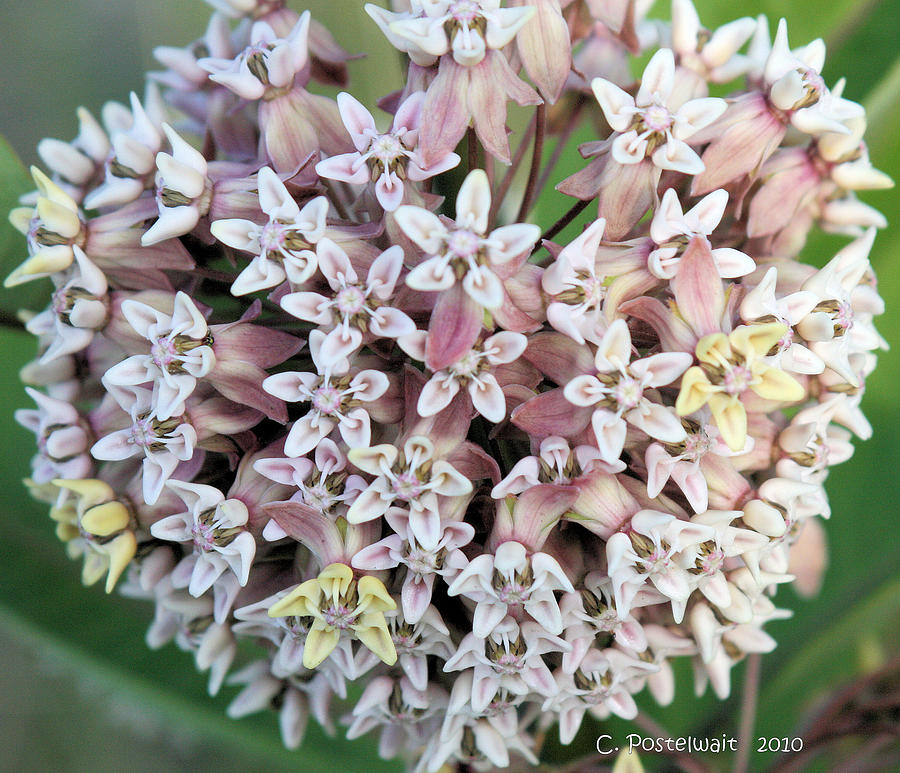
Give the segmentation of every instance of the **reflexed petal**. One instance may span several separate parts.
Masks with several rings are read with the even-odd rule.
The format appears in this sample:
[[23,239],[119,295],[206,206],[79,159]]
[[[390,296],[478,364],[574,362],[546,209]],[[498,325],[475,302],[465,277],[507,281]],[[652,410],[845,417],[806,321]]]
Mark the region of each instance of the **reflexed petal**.
[[537,225],[529,224],[514,224],[495,229],[489,236],[487,251],[492,263],[503,264],[531,250],[540,238],[541,231]]
[[602,78],[595,78],[591,83],[591,89],[596,97],[607,123],[612,127],[613,131],[624,132],[628,127],[635,112],[634,105],[634,98],[628,93],[609,81]]
[[491,199],[490,186],[485,172],[480,169],[474,169],[468,174],[459,189],[456,202],[456,221],[459,227],[473,230],[480,234],[484,234],[487,228]]
[[469,382],[468,389],[474,407],[483,417],[494,423],[500,423],[506,415],[506,403],[504,394],[494,376],[490,374],[481,374],[478,379],[473,379]]
[[337,103],[341,119],[350,135],[356,149],[361,152],[367,150],[373,136],[378,134],[373,116],[361,103],[348,93],[342,92],[337,95]]
[[624,445],[627,431],[626,422],[611,412],[602,409],[594,411],[591,423],[602,459],[608,463],[612,464],[620,458]]
[[474,268],[470,268],[463,279],[463,287],[471,299],[487,309],[498,309],[503,302],[504,295],[502,282],[487,266],[477,266]]
[[641,79],[641,85],[635,99],[635,104],[640,107],[648,106],[655,101],[665,105],[673,87],[675,71],[674,53],[669,49],[663,48],[656,52],[646,66]]
[[417,411],[421,417],[434,416],[448,406],[459,390],[459,382],[455,379],[433,376],[424,386],[418,400]]
[[358,152],[337,155],[320,161],[316,164],[316,173],[321,177],[359,185],[366,184],[369,180],[370,174],[368,166],[362,161]]

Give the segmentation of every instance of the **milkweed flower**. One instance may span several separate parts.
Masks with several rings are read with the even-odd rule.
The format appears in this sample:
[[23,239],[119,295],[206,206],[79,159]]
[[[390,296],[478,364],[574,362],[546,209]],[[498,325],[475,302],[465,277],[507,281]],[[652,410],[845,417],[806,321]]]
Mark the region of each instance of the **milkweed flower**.
[[[209,692],[233,689],[228,717],[272,711],[288,749],[300,747],[310,721],[351,738],[377,731],[381,756],[400,756],[418,773],[459,764],[477,771],[537,764],[539,742],[556,722],[561,743],[574,740],[586,716],[632,721],[645,700],[673,703],[678,662],[691,661],[697,691],[728,697],[735,664],[777,646],[766,625],[787,615],[778,586],[815,593],[827,561],[828,495],[828,472],[874,431],[863,411],[866,383],[885,344],[874,323],[884,308],[869,255],[884,216],[862,197],[893,184],[868,158],[865,110],[822,80],[822,41],[791,49],[783,19],[772,41],[766,20],[742,18],[707,31],[691,0],[673,0],[671,22],[648,18],[648,0],[562,4],[554,0],[421,0],[365,12],[409,62],[401,82],[379,85],[385,124],[347,87],[349,55],[318,21],[275,0],[208,0],[217,11],[199,40],[160,48],[143,97],[103,106],[99,120],[79,109],[74,140],[42,140],[32,190],[9,216],[28,252],[5,286],[48,280],[48,303],[20,315],[38,350],[21,374],[34,405],[15,417],[36,439],[28,490],[45,504],[70,557],[82,560],[82,579],[153,605],[146,643],[156,649],[173,640],[208,677]],[[799,261],[801,247],[816,227],[847,242],[815,268]],[[585,167],[562,181],[553,169],[578,136]],[[509,98],[531,113],[515,135],[506,127]],[[579,200],[554,223],[543,221],[565,194]],[[648,61],[637,80],[632,59]]]

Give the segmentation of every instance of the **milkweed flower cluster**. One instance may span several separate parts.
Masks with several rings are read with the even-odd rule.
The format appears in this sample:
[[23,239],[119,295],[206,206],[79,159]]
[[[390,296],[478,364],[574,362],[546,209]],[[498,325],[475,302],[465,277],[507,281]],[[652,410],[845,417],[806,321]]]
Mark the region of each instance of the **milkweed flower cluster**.
[[[642,691],[663,705],[674,699],[673,659],[690,658],[697,691],[729,695],[731,669],[746,655],[774,648],[766,623],[790,615],[772,601],[779,584],[815,587],[828,469],[852,455],[851,436],[870,436],[859,402],[883,342],[872,323],[882,309],[868,255],[883,217],[855,194],[893,184],[868,162],[863,108],[824,83],[822,41],[791,49],[783,19],[772,38],[765,20],[744,18],[709,33],[688,0],[673,0],[671,23],[644,18],[648,3],[458,0],[364,8],[388,41],[408,57],[407,80],[383,100],[388,120],[343,91],[333,100],[320,87],[348,85],[348,55],[322,24],[276,0],[221,0],[201,40],[155,51],[163,69],[148,76],[147,94],[105,106],[100,122],[83,109],[74,141],[42,140],[34,191],[10,217],[27,239],[27,256],[5,285],[50,279],[50,306],[26,316],[40,353],[22,372],[35,406],[16,415],[38,440],[29,489],[48,504],[71,556],[84,558],[84,579],[154,603],[149,646],[175,641],[210,676],[209,691],[240,684],[228,715],[275,709],[285,744],[298,747],[310,715],[331,732],[341,720],[351,738],[378,729],[382,756],[403,756],[416,772],[464,762],[478,770],[537,760],[537,741],[555,722],[563,744],[574,738],[585,716],[634,718]],[[843,235],[847,243],[818,269],[797,259],[813,226]],[[509,99],[534,112],[511,154],[506,125]],[[533,202],[566,202],[575,204],[556,224],[530,222]],[[566,144],[574,128],[590,118],[598,128],[579,156]],[[553,172],[560,156],[576,171],[565,179]],[[646,68],[629,75],[632,58],[645,52]],[[515,176],[533,147],[528,181]],[[729,97],[709,96],[711,84],[728,84]],[[348,681],[358,685],[358,701],[348,706]],[[541,158],[555,132],[559,152]]]

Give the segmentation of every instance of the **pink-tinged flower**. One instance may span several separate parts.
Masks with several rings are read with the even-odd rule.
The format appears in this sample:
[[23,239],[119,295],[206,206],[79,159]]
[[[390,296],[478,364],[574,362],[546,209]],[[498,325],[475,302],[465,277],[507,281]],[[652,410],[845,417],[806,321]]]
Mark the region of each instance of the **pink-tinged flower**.
[[[423,67],[430,67],[438,60],[438,75],[428,88],[421,131],[422,155],[427,164],[435,163],[455,147],[472,120],[479,139],[488,151],[505,163],[510,162],[505,125],[507,96],[522,104],[538,104],[542,101],[533,89],[518,78],[501,49],[508,45],[536,11],[532,6],[500,8],[500,0],[437,0],[437,2],[414,5],[412,12],[394,13],[368,3],[366,10],[395,47],[408,53],[414,64]],[[547,77],[541,72],[538,86],[556,87],[558,74]],[[527,56],[530,72],[536,72],[535,55]]]
[[194,454],[197,443],[197,431],[181,415],[162,420],[153,414],[153,393],[148,389],[134,386],[129,387],[111,387],[109,391],[119,405],[131,417],[131,426],[108,434],[100,438],[91,449],[92,456],[99,460],[120,460],[143,455],[142,470],[143,496],[146,503],[153,504],[157,501],[166,483],[180,463],[190,460]]
[[343,122],[352,140],[357,152],[338,155],[319,162],[315,171],[322,177],[360,185],[374,182],[376,198],[385,211],[394,212],[409,196],[404,186],[405,179],[420,182],[457,166],[460,160],[458,155],[451,152],[431,164],[424,164],[417,149],[424,96],[422,92],[414,92],[398,107],[389,132],[379,134],[373,117],[365,107],[348,93],[342,92],[336,98]]
[[779,350],[776,355],[779,366],[790,372],[805,374],[819,374],[825,369],[825,363],[805,345],[799,335],[795,334],[794,327],[810,314],[818,303],[818,298],[815,293],[803,290],[778,297],[776,293],[777,283],[777,267],[771,266],[759,283],[746,294],[740,305],[740,314],[745,323],[770,319],[782,323],[788,328],[784,337],[778,344]]
[[603,338],[595,356],[596,375],[582,375],[569,381],[564,390],[565,398],[574,405],[582,407],[596,406],[590,419],[602,460],[613,464],[620,456],[624,447],[627,422],[654,438],[668,442],[679,442],[685,438],[685,431],[675,414],[667,407],[651,400],[644,393],[646,389],[672,384],[689,366],[692,358],[685,352],[667,352],[631,361],[632,353],[631,335],[624,320],[619,319],[612,323]]
[[268,217],[267,223],[262,225],[243,219],[215,220],[210,227],[213,236],[228,246],[256,255],[233,282],[231,289],[233,295],[240,296],[279,285],[287,279],[294,285],[301,285],[313,276],[318,264],[314,245],[325,235],[328,204],[326,197],[317,197],[307,202],[301,209],[277,174],[270,167],[263,167],[257,174],[260,208]]
[[[701,646],[701,655],[694,659],[695,691],[698,696],[703,694],[708,683],[711,683],[714,691],[721,700],[725,700],[730,694],[730,672],[733,667],[751,653],[764,653],[772,651],[776,645],[775,640],[760,628],[766,618],[742,624],[722,626],[717,626],[711,610],[704,604],[698,604],[691,612],[691,626],[694,630],[694,635],[699,644],[703,634],[714,639],[712,646]],[[786,617],[782,614],[775,617]],[[712,629],[709,634],[706,629]]]
[[260,148],[277,172],[292,176],[321,149],[330,154],[342,152],[347,148],[336,104],[329,98],[309,93],[304,87],[310,78],[309,47],[310,15],[305,11],[283,38],[265,21],[255,21],[250,32],[250,45],[234,59],[209,58],[199,59],[198,64],[210,73],[211,80],[224,86],[245,100],[259,100],[258,113]]
[[155,418],[165,421],[184,412],[185,400],[195,391],[197,380],[209,374],[216,362],[216,357],[211,345],[212,339],[205,318],[188,295],[180,291],[175,296],[172,314],[166,314],[148,305],[132,299],[125,300],[121,306],[122,314],[135,332],[151,344],[149,353],[132,356],[109,369],[104,376],[104,384],[112,386],[134,386],[153,381],[153,410]]
[[54,479],[81,479],[91,476],[93,465],[88,448],[90,443],[87,427],[76,408],[68,402],[54,398],[27,386],[26,391],[36,404],[38,409],[19,409],[15,411],[15,421],[35,434],[39,454],[32,459],[32,478],[37,485],[47,483]]
[[819,39],[798,50],[789,49],[786,20],[782,18],[779,22],[772,48],[766,61],[763,74],[769,98],[774,108],[787,112],[791,124],[802,132],[815,136],[828,132],[849,134],[850,130],[842,123],[846,119],[862,113],[862,107],[828,90],[820,73],[824,64],[825,44]]
[[667,706],[674,700],[676,683],[674,671],[670,660],[682,656],[696,655],[697,647],[691,638],[680,635],[668,627],[649,623],[644,628],[649,647],[640,654],[643,661],[657,665],[658,671],[647,673],[644,678],[649,691],[660,706]]
[[193,552],[184,558],[173,571],[172,579],[175,587],[188,587],[189,593],[196,597],[206,593],[217,579],[228,570],[234,574],[241,586],[246,585],[256,549],[255,538],[247,531],[248,513],[246,505],[238,499],[227,499],[217,487],[174,480],[170,480],[166,485],[182,499],[188,508],[186,512],[172,515],[155,522],[149,529],[156,539],[192,544]]
[[560,96],[572,69],[572,43],[567,22],[562,14],[559,0],[534,0],[530,2],[523,0],[511,0],[513,5],[534,8],[534,17],[521,28],[516,36],[517,53],[530,79],[537,87],[542,97],[549,103],[555,102]]
[[352,374],[348,361],[342,358],[335,361],[325,357],[323,351],[328,339],[323,332],[314,330],[309,335],[310,349],[317,372],[285,372],[270,376],[263,382],[263,390],[287,402],[311,402],[309,413],[294,422],[284,443],[285,454],[289,457],[301,456],[314,448],[337,427],[343,440],[351,448],[368,447],[371,436],[371,422],[367,410],[358,404],[374,402],[389,389],[389,379],[384,373],[374,370],[357,370]]
[[820,73],[824,63],[825,47],[821,39],[793,52],[788,46],[786,21],[781,19],[774,44],[768,48],[768,27],[764,24],[759,26],[750,54],[760,61],[758,76],[761,90],[737,96],[721,119],[702,136],[703,141],[711,141],[701,157],[706,168],[693,181],[691,195],[699,195],[721,187],[747,175],[754,175],[780,144],[789,125],[806,134],[816,136],[827,133],[851,134],[845,123],[863,114],[863,107],[828,90]]
[[[564,638],[572,646],[572,650],[563,656],[562,667],[566,673],[574,673],[587,652],[602,636],[613,637],[620,646],[639,652],[646,650],[647,640],[642,626],[630,612],[619,614],[615,604],[615,597],[611,581],[603,572],[593,571],[586,576],[582,587],[571,593],[564,593],[560,601],[565,631]],[[657,603],[656,593],[640,591],[631,608],[641,606],[644,600],[648,604]]]
[[671,602],[675,622],[680,623],[683,618],[688,598],[696,585],[694,578],[681,564],[679,560],[682,551],[713,538],[714,530],[708,526],[679,520],[673,515],[650,510],[642,510],[633,517],[627,533],[621,532],[611,535],[606,547],[608,574],[613,583],[617,610],[625,612],[631,609],[635,596],[648,581]]
[[693,99],[679,105],[672,101],[675,72],[674,55],[670,49],[660,49],[651,59],[644,71],[638,93],[633,97],[614,84],[602,78],[596,78],[591,85],[606,119],[616,134],[611,147],[612,158],[621,165],[637,164],[649,156],[657,168],[691,174],[701,172],[704,166],[698,155],[685,141],[720,117],[727,107],[725,100],[714,98]]
[[419,622],[428,609],[431,601],[435,579],[440,576],[449,584],[468,563],[460,548],[470,543],[476,531],[468,522],[442,521],[440,525],[440,537],[436,545],[428,547],[419,544],[412,526],[409,512],[399,507],[389,507],[383,516],[394,533],[383,539],[359,551],[352,559],[352,567],[366,571],[378,571],[404,565],[407,569],[401,592],[403,616],[408,623],[415,624]]
[[795,379],[767,360],[768,351],[783,338],[787,327],[781,323],[774,322],[757,325],[742,325],[728,335],[716,333],[705,336],[697,343],[696,354],[702,365],[689,368],[684,375],[676,405],[678,416],[687,416],[708,403],[720,433],[731,450],[738,451],[744,447],[747,435],[747,412],[741,397],[749,390],[764,399],[788,403],[797,402],[805,397],[805,390]]
[[458,715],[448,715],[441,733],[435,736],[425,748],[415,769],[415,773],[436,773],[450,760],[487,769],[494,767],[505,768],[509,766],[511,753],[523,757],[530,765],[538,765],[538,757],[534,754],[535,740],[525,732],[525,722],[515,724],[514,732],[504,732],[495,727],[491,717],[482,718],[474,713],[468,716]]
[[[728,193],[721,189],[708,194],[686,213],[683,212],[675,189],[669,188],[665,192],[651,223],[650,234],[657,247],[648,256],[648,267],[652,274],[661,279],[671,279],[677,274],[682,252],[696,236],[709,243],[707,238],[720,223],[728,202]],[[743,276],[755,270],[755,263],[749,255],[732,248],[711,248],[712,259],[720,277],[731,278]]]
[[[346,473],[347,459],[336,443],[328,438],[322,438],[315,449],[314,461],[304,457],[296,458],[259,458],[252,464],[255,471],[275,482],[298,489],[289,499],[319,511],[333,521],[345,515],[350,503],[368,486],[361,476]],[[263,538],[273,541],[288,535],[271,519],[263,531]]]
[[225,86],[243,99],[250,100],[259,100],[269,91],[288,89],[293,84],[295,75],[306,66],[308,59],[307,39],[311,14],[307,11],[302,14],[287,38],[279,38],[268,23],[260,21],[253,23],[250,35],[250,45],[233,59],[222,59],[209,57],[198,60],[198,65],[209,73],[210,80]]
[[97,330],[102,329],[108,318],[107,280],[104,274],[88,258],[80,247],[72,245],[76,265],[70,267],[65,280],[53,293],[50,308],[31,318],[26,325],[26,329],[35,336],[51,336],[51,342],[40,358],[39,363],[46,364],[60,357],[82,351],[91,343]]
[[614,253],[601,247],[606,220],[600,218],[592,223],[572,242],[563,248],[541,276],[541,287],[551,298],[546,310],[547,320],[553,327],[582,345],[587,340],[598,344],[615,312],[617,303],[625,298],[636,296],[653,286],[637,269],[643,268],[644,261],[637,250],[619,249]]
[[415,687],[407,677],[396,679],[387,676],[380,676],[372,679],[352,710],[352,721],[347,731],[347,739],[355,739],[375,728],[380,726],[379,756],[385,759],[393,758],[410,748],[418,748],[433,736],[439,725],[439,715],[443,714],[447,698],[445,690],[437,685],[426,685],[420,688]]
[[[500,423],[506,415],[506,400],[500,385],[491,370],[497,366],[513,362],[519,358],[527,346],[527,338],[522,334],[503,331],[487,338],[445,369],[434,373],[421,391],[417,405],[417,413],[423,417],[435,415],[448,406],[462,387],[466,388],[477,412],[493,423]],[[407,351],[418,359],[425,359],[425,333],[419,336],[420,346],[415,347],[415,354],[410,349],[409,342],[405,342]]]
[[426,436],[413,436],[405,441],[402,451],[392,444],[384,444],[366,448],[351,449],[348,455],[350,462],[363,471],[377,477],[352,504],[346,516],[350,524],[361,524],[381,517],[396,500],[407,503],[410,508],[409,527],[418,544],[432,550],[438,543],[442,533],[438,496],[451,497],[469,494],[473,488],[472,483],[444,459],[435,458],[435,446]]
[[708,454],[720,457],[728,457],[747,452],[753,447],[753,438],[748,437],[744,446],[738,451],[732,451],[723,441],[717,428],[710,421],[709,411],[705,411],[697,421],[681,418],[686,434],[686,438],[678,443],[653,443],[648,446],[644,458],[647,471],[647,495],[654,498],[660,494],[668,481],[672,480],[680,489],[696,513],[703,513],[708,509],[709,497],[709,483],[702,462]]
[[198,64],[198,60],[204,55],[228,60],[234,56],[228,20],[226,16],[220,13],[212,14],[202,37],[185,47],[158,46],[153,49],[153,57],[169,70],[162,72],[152,72],[147,75],[157,83],[184,92],[202,89],[209,82],[209,73]]
[[193,654],[196,667],[200,671],[209,671],[208,693],[216,696],[237,653],[237,644],[229,623],[215,621],[212,614],[213,601],[208,595],[197,598],[191,597],[186,591],[172,588],[169,578],[155,586],[153,594],[156,604],[154,620],[147,632],[146,640],[149,647],[157,649],[173,639],[180,650]]
[[[487,233],[491,197],[490,188],[485,171],[478,169],[469,173],[459,190],[456,202],[456,220],[450,228],[438,217],[425,209],[406,205],[399,208],[395,216],[400,227],[426,254],[426,259],[414,267],[406,277],[406,284],[415,290],[441,292],[432,315],[426,345],[426,364],[435,371],[443,369],[471,349],[481,329],[484,310],[498,309],[504,302],[503,280],[517,272],[540,235],[540,227],[530,224],[505,225]],[[448,292],[459,285],[464,292]]]
[[555,675],[559,693],[545,701],[541,710],[559,712],[560,740],[563,744],[571,743],[580,728],[585,713],[589,712],[596,718],[605,719],[611,714],[632,720],[637,714],[637,707],[631,695],[633,690],[632,681],[656,670],[656,666],[619,650],[611,648],[601,650],[593,648],[586,653],[572,674],[560,669]]
[[493,631],[508,614],[519,614],[523,611],[534,619],[546,632],[559,635],[563,629],[561,613],[553,591],[558,590],[573,592],[574,588],[559,563],[550,555],[540,552],[529,553],[521,543],[510,540],[500,544],[492,554],[486,553],[473,558],[448,588],[448,595],[461,595],[476,602],[472,629],[475,636],[483,639]]
[[454,655],[447,660],[443,667],[444,673],[474,668],[471,703],[474,712],[483,713],[499,688],[513,695],[521,695],[534,691],[546,697],[554,696],[559,689],[541,655],[550,652],[566,652],[570,647],[559,637],[552,635],[539,624],[532,621],[518,623],[511,617],[506,617],[493,626],[487,636],[481,637],[472,632],[464,637]]
[[619,459],[614,465],[609,465],[602,460],[598,449],[589,445],[578,445],[573,449],[565,438],[560,436],[548,436],[541,441],[538,454],[524,457],[517,462],[503,480],[492,489],[491,496],[496,499],[501,499],[507,496],[519,494],[534,486],[548,482],[559,485],[566,485],[596,469],[612,472],[621,472],[626,466]]
[[110,149],[109,139],[102,126],[86,108],[81,107],[76,110],[79,126],[78,136],[70,142],[49,138],[42,139],[37,146],[37,152],[42,162],[59,181],[60,187],[79,204],[83,200],[85,194],[101,170]]
[[281,300],[281,307],[294,317],[320,325],[327,333],[320,346],[319,357],[325,367],[333,367],[356,351],[365,341],[374,338],[396,338],[414,333],[416,325],[405,313],[388,305],[403,266],[403,249],[395,245],[382,252],[370,265],[365,283],[360,280],[347,255],[336,243],[323,237],[317,245],[319,270],[324,275],[333,293],[330,298],[314,292],[303,291],[287,294]]
[[678,560],[694,577],[697,589],[713,604],[720,609],[726,609],[732,605],[732,596],[724,571],[727,567],[727,559],[764,548],[769,541],[767,537],[749,529],[732,526],[732,521],[743,516],[742,511],[729,511],[709,510],[691,517],[691,523],[709,526],[714,532],[708,539],[700,543],[690,545],[679,554]]

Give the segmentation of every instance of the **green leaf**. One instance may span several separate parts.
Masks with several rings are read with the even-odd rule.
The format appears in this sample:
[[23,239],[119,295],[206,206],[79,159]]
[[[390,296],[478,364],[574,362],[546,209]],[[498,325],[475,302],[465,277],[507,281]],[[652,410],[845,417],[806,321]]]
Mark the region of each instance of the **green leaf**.
[[[10,210],[18,205],[18,198],[32,187],[30,178],[24,166],[6,139],[0,136],[0,271],[0,280],[27,257],[25,239],[9,222],[7,216]],[[21,287],[13,291],[0,289],[0,309],[13,315],[22,305]],[[36,297],[36,293],[26,288],[26,293],[31,297]],[[43,293],[46,305],[48,291],[45,286]]]

